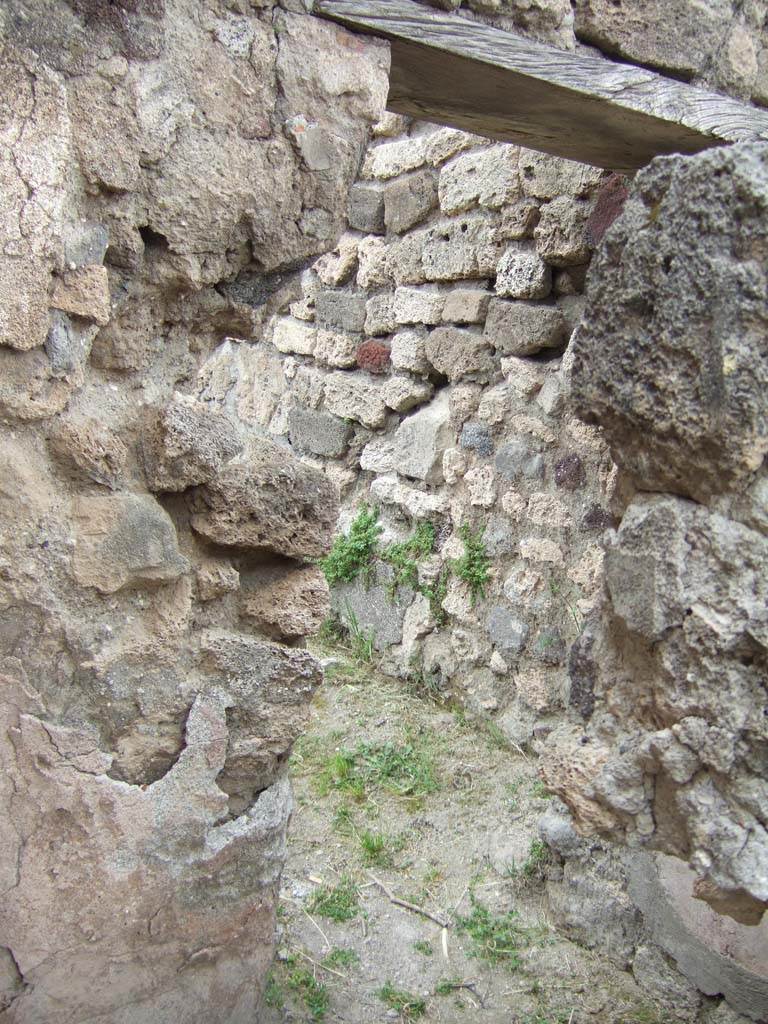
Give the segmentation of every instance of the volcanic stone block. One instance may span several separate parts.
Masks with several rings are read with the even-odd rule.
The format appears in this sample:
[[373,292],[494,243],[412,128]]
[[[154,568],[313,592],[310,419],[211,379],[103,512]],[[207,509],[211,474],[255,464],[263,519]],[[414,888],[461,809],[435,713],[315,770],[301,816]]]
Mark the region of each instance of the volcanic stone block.
[[154,423],[143,439],[144,464],[148,485],[152,491],[182,491],[194,485],[206,482],[230,459],[242,450],[243,444],[233,420],[218,408],[185,396],[176,396],[157,416]]
[[298,320],[290,318],[280,318],[275,323],[273,333],[272,342],[279,352],[306,355],[312,355],[315,349],[317,338],[317,332],[314,325]]
[[340,458],[345,454],[352,431],[350,424],[330,413],[318,411],[295,405],[289,412],[289,438],[292,445],[297,448],[323,457]]
[[450,422],[449,396],[444,389],[430,404],[402,421],[395,435],[394,466],[401,475],[423,480],[429,483],[442,483],[442,458],[444,451],[454,443],[454,437]]
[[370,428],[378,428],[383,426],[386,420],[387,411],[381,393],[382,384],[373,381],[364,373],[355,374],[338,372],[329,375],[326,379],[325,392],[325,403],[328,410],[340,417],[353,419]]
[[452,327],[438,327],[429,334],[425,343],[426,355],[433,367],[451,381],[456,381],[466,376],[475,375],[487,378],[493,370],[493,360],[491,350],[487,340],[484,336],[470,331]]
[[437,186],[435,173],[430,170],[424,169],[387,184],[384,189],[384,219],[387,230],[399,234],[404,232],[422,221],[437,204]]
[[442,317],[443,321],[463,324],[480,323],[485,319],[491,294],[487,291],[476,288],[455,288],[447,294],[443,308]]
[[384,220],[384,196],[380,186],[364,183],[357,183],[350,189],[348,211],[348,219],[351,227],[363,232],[373,234],[383,234],[385,229]]
[[73,504],[72,513],[76,528],[76,540],[72,563],[75,578],[81,586],[94,587],[103,593],[113,593],[127,586],[158,584],[173,581],[189,570],[189,564],[179,551],[176,530],[168,514],[151,496],[136,494],[76,498]]
[[506,355],[524,356],[534,354],[545,348],[558,348],[566,342],[567,325],[563,314],[557,307],[528,302],[511,301],[495,298],[490,303],[485,326],[485,335],[496,350]]
[[511,200],[519,191],[518,160],[518,147],[502,144],[474,150],[468,153],[460,155],[442,167],[439,182],[440,205],[443,212],[450,215],[463,212],[476,204],[482,206],[497,209]]
[[318,293],[315,300],[316,319],[318,323],[327,328],[343,331],[356,332],[362,332],[364,328],[366,315],[366,297],[362,295],[355,295],[349,292],[325,290]]
[[577,334],[574,348],[572,386],[578,414],[602,426],[616,458],[643,490],[676,492],[704,501],[751,477],[768,453],[768,420],[765,403],[768,390],[768,307],[763,267],[768,259],[768,225],[756,212],[768,205],[768,145],[743,144],[712,150],[682,161],[658,160],[640,173],[622,214],[610,229],[611,244],[601,247],[590,272],[587,294],[589,313]]
[[323,474],[299,462],[288,449],[260,437],[236,460],[230,461],[216,478],[197,490],[192,499],[192,526],[200,534],[216,544],[241,548],[270,550],[282,555],[306,559],[319,557],[328,550],[337,514],[337,499],[334,487]]
[[519,299],[543,299],[551,292],[552,277],[550,269],[536,253],[522,252],[515,250],[508,250],[497,265],[496,290],[499,295]]
[[432,287],[400,287],[396,289],[394,300],[394,315],[398,324],[419,324],[434,325],[440,322],[446,295]]

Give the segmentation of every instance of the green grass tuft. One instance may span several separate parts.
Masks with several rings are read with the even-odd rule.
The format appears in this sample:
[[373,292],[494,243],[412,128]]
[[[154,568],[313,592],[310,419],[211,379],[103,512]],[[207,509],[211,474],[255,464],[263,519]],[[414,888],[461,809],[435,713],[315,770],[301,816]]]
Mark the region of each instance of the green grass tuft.
[[513,911],[494,917],[485,906],[472,895],[472,911],[468,917],[457,916],[456,923],[459,932],[467,934],[471,938],[473,945],[470,955],[496,965],[502,965],[511,970],[517,970],[522,964],[520,951],[530,943],[530,932],[518,923],[517,914]]
[[320,1024],[324,1021],[329,1007],[329,995],[326,986],[318,982],[309,970],[302,968],[295,968],[288,976],[287,983],[290,989],[301,997],[307,1009],[311,1016],[311,1020]]
[[327,956],[322,961],[323,966],[332,968],[349,967],[359,963],[359,956],[354,950],[348,949],[337,948],[331,950]]
[[539,780],[534,781],[531,786],[531,796],[537,799],[546,800],[551,798],[553,794],[549,792],[543,781]]
[[426,1005],[425,1001],[406,991],[397,989],[389,981],[377,991],[378,998],[390,1008],[398,1012],[403,1020],[414,1020],[423,1016],[426,1012]]
[[347,633],[348,645],[352,659],[358,664],[371,664],[374,658],[375,644],[375,634],[373,628],[367,631],[361,629],[356,616],[347,604]]
[[350,920],[356,917],[359,911],[359,891],[357,885],[350,877],[345,875],[341,879],[338,886],[334,887],[321,886],[312,894],[308,906],[309,911],[337,922],[342,922]]
[[417,952],[425,956],[433,956],[434,952],[433,948],[430,942],[426,940],[418,940],[413,943],[413,949]]
[[389,594],[393,598],[399,586],[407,586],[419,591],[418,564],[420,560],[429,556],[433,552],[436,540],[435,529],[431,523],[419,523],[411,537],[406,541],[391,544],[381,551],[380,558],[394,568],[394,574],[388,586]]
[[462,982],[457,979],[441,979],[436,983],[435,990],[435,994],[439,996],[446,996],[451,994],[462,987]]
[[530,878],[541,874],[545,865],[550,861],[551,857],[549,847],[540,839],[535,838],[531,842],[528,856],[526,860],[522,865],[521,872],[524,877]]
[[438,790],[439,786],[432,759],[428,752],[414,742],[408,741],[402,744],[389,743],[379,744],[360,743],[354,750],[342,749],[331,756],[319,774],[316,785],[321,796],[333,790],[348,794],[358,801],[364,798],[367,790],[383,790],[400,797],[423,796]]
[[284,996],[281,987],[274,976],[272,972],[268,975],[264,993],[264,1001],[266,1005],[271,1008],[280,1009],[284,1006]]

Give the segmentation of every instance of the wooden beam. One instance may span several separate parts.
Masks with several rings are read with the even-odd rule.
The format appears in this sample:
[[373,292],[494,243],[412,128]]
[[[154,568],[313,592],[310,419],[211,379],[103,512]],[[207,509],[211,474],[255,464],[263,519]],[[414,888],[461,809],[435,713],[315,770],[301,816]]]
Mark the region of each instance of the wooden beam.
[[768,112],[673,80],[642,68],[562,50],[454,15],[440,13],[408,0],[315,0],[314,12],[355,30],[391,40],[392,60],[388,109],[593,165],[631,173],[662,153],[691,154],[723,143],[768,138]]

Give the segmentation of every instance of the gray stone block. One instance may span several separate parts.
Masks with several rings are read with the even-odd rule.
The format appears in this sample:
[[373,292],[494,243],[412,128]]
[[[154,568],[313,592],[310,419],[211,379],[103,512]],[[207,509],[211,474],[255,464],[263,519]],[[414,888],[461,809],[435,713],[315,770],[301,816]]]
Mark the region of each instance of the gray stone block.
[[601,247],[590,272],[587,295],[590,312],[577,332],[573,354],[572,389],[577,412],[600,424],[620,466],[632,474],[640,490],[681,493],[703,503],[751,477],[766,455],[766,394],[768,390],[768,311],[763,263],[768,246],[768,226],[763,212],[768,204],[768,147],[763,142],[714,149],[682,161],[657,161],[641,172],[622,213],[610,228],[611,244]]
[[462,448],[476,452],[479,456],[488,457],[493,454],[494,447],[492,438],[489,429],[483,424],[469,422],[463,425],[459,441]]
[[399,588],[395,594],[391,594],[390,585],[394,572],[391,566],[378,562],[374,569],[374,576],[372,582],[359,577],[354,582],[333,588],[331,595],[331,606],[347,626],[354,622],[361,631],[373,635],[374,646],[378,650],[400,643],[402,639],[404,616],[413,599],[413,591],[406,587]]
[[350,227],[363,232],[375,234],[383,234],[385,230],[384,215],[384,195],[380,186],[362,183],[357,183],[350,188],[348,208],[348,220]]
[[364,330],[366,315],[366,298],[365,294],[357,295],[343,291],[324,290],[318,293],[315,300],[316,320],[321,326],[332,329],[354,333],[359,333]]
[[388,232],[403,233],[422,221],[437,204],[437,188],[436,177],[433,171],[426,169],[388,183],[384,189],[384,222]]
[[515,550],[516,541],[510,520],[504,515],[492,514],[488,519],[483,536],[483,541],[489,555],[493,558],[510,554]]
[[317,411],[296,405],[289,413],[289,440],[295,448],[325,457],[338,458],[345,454],[352,431],[351,425],[331,413]]
[[560,347],[566,343],[567,323],[562,313],[557,307],[522,301],[507,301],[496,298],[491,300],[485,326],[485,335],[498,351],[506,355],[526,356],[534,354],[545,348]]
[[431,403],[402,421],[395,435],[394,464],[399,474],[432,483],[442,483],[442,458],[444,451],[454,443],[454,435],[450,422],[449,396],[444,389]]
[[521,477],[528,479],[538,479],[544,477],[545,464],[542,455],[536,451],[527,443],[521,440],[513,440],[501,447],[497,453],[495,461],[495,466],[500,475],[509,480],[515,480]]
[[487,620],[487,627],[490,640],[502,653],[517,655],[521,653],[526,643],[530,631],[528,625],[515,619],[508,606],[496,605],[491,608]]

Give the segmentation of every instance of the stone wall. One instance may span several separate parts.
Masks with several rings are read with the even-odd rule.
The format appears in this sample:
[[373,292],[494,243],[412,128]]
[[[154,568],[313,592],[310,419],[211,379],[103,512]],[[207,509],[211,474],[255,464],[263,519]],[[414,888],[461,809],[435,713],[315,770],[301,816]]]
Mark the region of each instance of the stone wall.
[[[385,97],[387,50],[306,16],[300,3],[136,0],[123,4],[8,0],[0,11],[0,539],[0,1021],[27,1024],[253,1021],[272,951],[276,894],[291,803],[284,767],[321,670],[298,642],[322,620],[328,591],[312,562],[328,548],[337,513],[337,497],[328,480],[273,444],[261,427],[276,369],[268,352],[225,336],[253,338],[290,289],[295,267],[334,246],[344,221],[348,190]],[[232,401],[234,366],[239,374],[238,402]],[[222,351],[233,359],[221,373]]]
[[[663,162],[641,179],[626,220],[609,233],[593,295],[595,323],[567,348],[582,313],[586,264],[626,198],[626,182],[607,173],[385,114],[386,48],[308,17],[300,0],[133,0],[118,7],[85,0],[8,0],[0,10],[0,179],[3,185],[0,258],[0,626],[2,755],[0,862],[0,1021],[120,1024],[253,1019],[271,950],[274,902],[290,802],[284,766],[320,671],[300,645],[329,609],[328,590],[314,562],[328,549],[340,494],[344,529],[365,502],[380,508],[380,547],[407,540],[421,522],[434,527],[434,549],[393,593],[391,560],[376,559],[373,587],[356,580],[331,595],[340,618],[373,632],[384,668],[491,718],[511,743],[546,752],[550,782],[568,802],[580,828],[692,857],[709,899],[747,916],[765,900],[762,832],[765,524],[762,290],[763,155]],[[680,0],[679,33],[653,34],[670,9],[646,1],[618,17],[615,4],[488,0],[459,11],[569,48],[589,44],[765,103],[765,28],[757,2],[712,6],[691,67],[691,0]],[[460,578],[467,538],[481,536],[491,575],[481,595]],[[659,295],[662,347],[632,348]],[[692,324],[730,325],[709,339],[700,389]],[[669,273],[692,300],[681,312],[659,287]],[[712,245],[685,241],[679,268],[673,253],[691,220]],[[623,281],[620,257],[636,259],[637,280]],[[659,378],[670,385],[649,407],[648,388]],[[719,211],[713,222],[703,215],[699,192]]]
[[[407,541],[419,523],[434,527],[434,550],[419,558],[418,577],[398,582],[386,558],[376,561],[374,586],[366,573],[333,589],[332,600],[339,616],[371,634],[386,671],[423,680],[435,691],[459,700],[479,715],[492,713],[512,741],[521,745],[543,736],[568,701],[567,652],[600,594],[603,534],[611,527],[620,483],[600,434],[575,418],[564,403],[567,369],[562,355],[583,307],[581,293],[593,243],[625,194],[622,180],[593,169],[454,131],[386,116],[375,130],[376,137],[350,195],[350,228],[335,249],[302,275],[303,297],[270,324],[271,352],[281,355],[286,390],[268,428],[339,485],[343,498],[342,531],[364,505],[379,508],[379,550]],[[490,562],[490,578],[481,597],[455,568],[465,553],[464,529],[481,539]]]
[[766,390],[768,383],[765,256],[768,244],[768,145],[760,143],[720,149],[688,159],[662,158],[640,173],[624,213],[608,233],[588,282],[588,308],[573,345],[573,398],[581,417],[601,424],[616,459],[636,489],[605,557],[605,604],[593,627],[585,631],[574,648],[596,708],[587,726],[556,740],[557,755],[544,761],[546,777],[569,803],[578,823],[632,845],[646,845],[688,860],[698,876],[695,892],[715,907],[747,923],[759,922],[768,901],[768,835],[765,816],[766,682],[768,678],[768,604],[765,581],[768,562],[768,506]]

